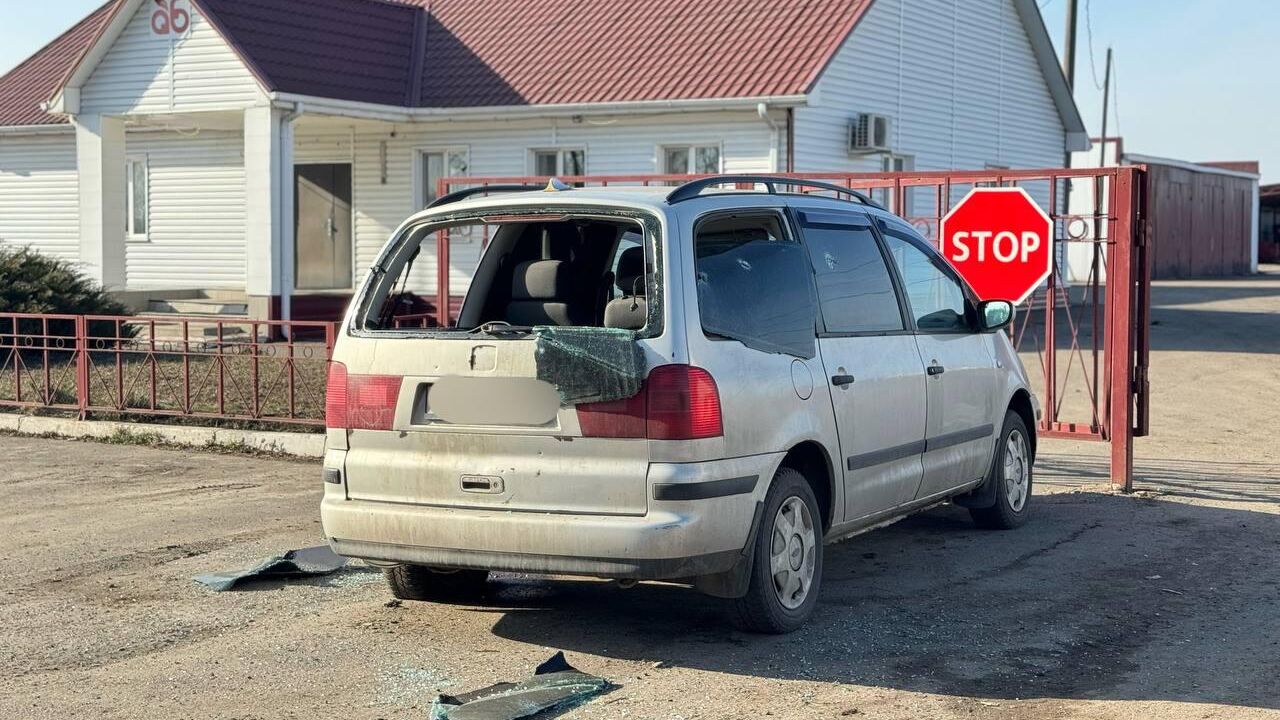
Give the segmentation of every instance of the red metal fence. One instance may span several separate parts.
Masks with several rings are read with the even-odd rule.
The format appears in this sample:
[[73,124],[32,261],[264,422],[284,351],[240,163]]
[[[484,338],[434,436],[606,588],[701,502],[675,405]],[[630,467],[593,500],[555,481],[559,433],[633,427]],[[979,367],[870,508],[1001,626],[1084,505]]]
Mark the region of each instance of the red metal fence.
[[[1146,214],[1148,195],[1147,171],[1143,165],[1094,169],[989,170],[904,173],[787,173],[773,176],[825,181],[865,192],[908,221],[935,243],[939,220],[973,187],[1021,186],[1036,199],[1054,220],[1054,271],[1046,285],[1028,301],[1010,334],[1029,371],[1042,379],[1037,392],[1044,410],[1038,426],[1040,437],[1110,442],[1112,482],[1129,490],[1132,486],[1132,439],[1148,433],[1149,411],[1147,370],[1149,349],[1150,260]],[[567,183],[586,186],[640,186],[677,185],[705,175],[637,175],[633,176],[575,176],[558,178]],[[437,324],[452,325],[449,280],[451,239],[443,232],[437,234]],[[467,187],[547,183],[546,177],[449,177],[438,181],[439,196]],[[1076,279],[1068,284],[1067,258],[1076,260]],[[1085,202],[1067,202],[1074,193]]]
[[[932,239],[941,218],[972,186],[1023,186],[1049,210],[1054,222],[1055,270],[1046,286],[1031,299],[1012,329],[1012,338],[1033,376],[1040,369],[1041,437],[1110,442],[1112,482],[1130,488],[1132,479],[1132,439],[1148,433],[1148,316],[1150,297],[1150,258],[1146,240],[1147,174],[1143,166],[1080,170],[1008,170],[875,174],[794,174],[787,177],[828,181],[870,193]],[[0,406],[57,409],[87,413],[192,417],[322,426],[326,369],[337,327],[332,323],[151,316],[123,317],[0,313]],[[457,303],[449,303],[449,237],[438,234],[437,323],[451,326]],[[586,185],[665,185],[686,182],[694,176],[650,175],[622,177],[566,177],[564,181]],[[462,186],[540,182],[542,178],[457,178],[441,180],[441,194]],[[1067,194],[1086,188],[1091,209],[1065,212]],[[1063,266],[1068,255],[1083,261],[1075,281],[1068,285]],[[427,317],[415,317],[411,324],[426,324]]]
[[113,415],[174,416],[296,425],[323,425],[327,366],[336,333],[333,322],[292,322],[162,316],[97,316],[0,313],[0,407],[70,410],[84,417],[91,413]]

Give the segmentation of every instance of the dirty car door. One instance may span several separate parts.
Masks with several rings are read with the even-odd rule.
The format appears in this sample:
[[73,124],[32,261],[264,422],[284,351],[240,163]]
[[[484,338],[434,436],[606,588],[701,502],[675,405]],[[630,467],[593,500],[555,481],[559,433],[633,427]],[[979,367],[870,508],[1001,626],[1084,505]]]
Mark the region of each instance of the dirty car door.
[[866,215],[845,212],[805,211],[799,213],[801,227],[815,270],[823,325],[819,343],[837,422],[845,481],[845,520],[852,520],[896,507],[913,499],[921,480],[926,416],[924,369],[902,312],[889,268]]
[[972,309],[957,275],[926,242],[907,227],[883,226],[885,241],[905,286],[914,321],[919,355],[927,374],[928,416],[923,480],[917,496],[922,498],[941,493],[984,476],[990,459],[994,432],[994,399],[995,365],[984,336],[976,331]]

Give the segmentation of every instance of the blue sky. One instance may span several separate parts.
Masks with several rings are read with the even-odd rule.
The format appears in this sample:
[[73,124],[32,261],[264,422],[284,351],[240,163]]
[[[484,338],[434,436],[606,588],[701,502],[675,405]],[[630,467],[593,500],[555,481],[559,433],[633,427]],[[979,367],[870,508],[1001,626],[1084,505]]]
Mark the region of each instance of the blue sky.
[[[1280,22],[1280,3],[1273,0],[1080,0],[1076,97],[1087,127],[1096,135],[1101,125],[1101,91],[1095,87],[1090,67],[1086,7],[1093,29],[1093,52],[1099,83],[1102,79],[1104,51],[1109,44],[1115,49],[1117,91],[1109,131],[1119,126],[1128,151],[1194,161],[1260,159],[1265,181],[1280,182],[1280,141],[1272,128],[1280,114],[1280,96],[1274,74],[1280,63],[1280,43],[1273,41]],[[100,4],[100,0],[0,0],[0,73],[8,70]],[[1067,0],[1039,0],[1047,23],[1056,40],[1060,40]]]

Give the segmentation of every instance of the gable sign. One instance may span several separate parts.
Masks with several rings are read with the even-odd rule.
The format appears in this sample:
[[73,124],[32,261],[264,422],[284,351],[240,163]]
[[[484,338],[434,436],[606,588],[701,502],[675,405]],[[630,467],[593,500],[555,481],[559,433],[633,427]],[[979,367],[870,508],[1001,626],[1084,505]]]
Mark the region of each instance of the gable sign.
[[153,34],[162,37],[173,35],[183,36],[191,26],[191,18],[188,0],[153,0],[154,4],[152,11],[150,25]]

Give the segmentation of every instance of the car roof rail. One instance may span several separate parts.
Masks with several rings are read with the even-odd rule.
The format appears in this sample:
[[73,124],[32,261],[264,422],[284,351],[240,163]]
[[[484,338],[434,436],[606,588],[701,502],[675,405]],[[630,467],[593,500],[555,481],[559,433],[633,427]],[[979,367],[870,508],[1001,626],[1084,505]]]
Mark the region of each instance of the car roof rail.
[[492,185],[483,185],[464,189],[452,192],[437,198],[428,204],[424,209],[429,209],[461,201],[475,195],[490,193],[504,193],[513,192],[536,191],[545,189],[547,185],[535,184],[494,184]]
[[681,185],[668,194],[666,199],[668,204],[674,204],[699,197],[706,188],[733,183],[738,184],[764,185],[769,194],[779,194],[778,186],[797,188],[819,188],[850,197],[862,204],[878,208],[884,210],[882,206],[863,193],[849,188],[826,182],[799,178],[764,175],[717,175],[694,180]]

